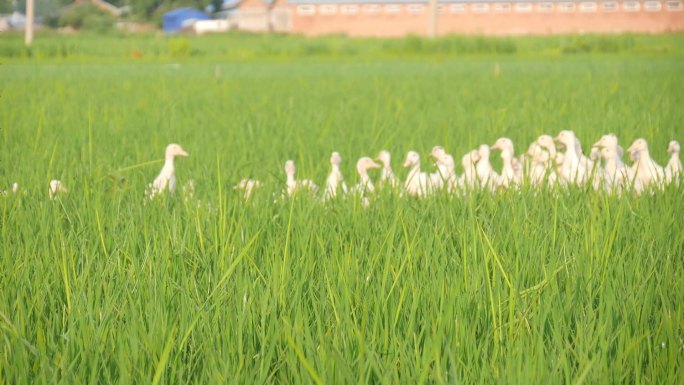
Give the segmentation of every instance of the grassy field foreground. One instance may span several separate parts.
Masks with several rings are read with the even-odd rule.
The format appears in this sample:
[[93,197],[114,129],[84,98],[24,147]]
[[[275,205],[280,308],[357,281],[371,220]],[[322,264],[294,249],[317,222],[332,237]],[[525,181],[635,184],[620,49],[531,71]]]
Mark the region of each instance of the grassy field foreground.
[[[684,140],[684,62],[682,54],[665,50],[563,55],[552,49],[524,53],[451,55],[440,52],[377,55],[370,47],[383,42],[345,41],[356,54],[226,57],[216,54],[136,59],[127,56],[131,42],[101,38],[113,54],[104,61],[87,54],[58,58],[4,56],[0,68],[0,190],[18,181],[25,192],[0,198],[0,384],[170,383],[327,383],[390,384],[447,383],[594,384],[598,383],[681,384],[684,348],[684,187],[674,185],[656,195],[613,197],[586,191],[481,193],[462,198],[441,195],[422,201],[382,194],[368,210],[352,199],[321,204],[305,197],[273,203],[284,183],[283,164],[289,158],[298,164],[298,176],[324,183],[330,151],[339,151],[344,159],[342,170],[349,183],[356,182],[354,160],[386,148],[393,153],[396,172],[408,149],[426,154],[433,145],[442,144],[458,159],[474,146],[508,135],[520,153],[538,135],[572,128],[587,149],[603,133],[616,132],[624,148],[640,135],[648,139],[654,159],[664,165],[668,140]],[[194,178],[200,205],[173,195],[144,205],[142,192],[159,170],[164,147],[171,142],[181,143],[191,154],[177,163],[179,183]],[[231,186],[245,176],[266,182],[253,201],[245,204]],[[47,199],[47,182],[60,178],[70,190],[54,202]],[[276,52],[300,40],[280,37],[260,44]],[[682,36],[633,38],[681,47]],[[512,40],[518,47],[556,44],[532,39]],[[79,53],[96,47],[97,37],[77,47]],[[220,38],[191,40],[195,47]]]

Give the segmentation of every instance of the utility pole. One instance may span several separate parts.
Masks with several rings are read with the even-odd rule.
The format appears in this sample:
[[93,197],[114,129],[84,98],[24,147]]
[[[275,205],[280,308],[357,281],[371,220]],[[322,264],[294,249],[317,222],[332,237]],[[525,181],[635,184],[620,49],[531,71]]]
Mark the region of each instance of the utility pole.
[[25,45],[29,47],[32,43],[33,39],[34,15],[34,0],[26,0],[26,9],[25,32]]
[[430,0],[430,7],[431,15],[430,13],[429,32],[429,37],[434,39],[437,35],[438,8],[438,0]]

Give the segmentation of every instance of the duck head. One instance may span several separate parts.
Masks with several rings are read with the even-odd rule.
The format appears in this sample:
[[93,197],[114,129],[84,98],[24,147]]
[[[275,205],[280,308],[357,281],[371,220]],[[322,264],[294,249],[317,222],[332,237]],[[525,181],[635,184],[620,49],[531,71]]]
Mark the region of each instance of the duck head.
[[502,152],[502,156],[508,156],[512,157],[514,153],[514,146],[512,140],[505,137],[497,139],[497,141],[489,148],[492,150],[498,150]]
[[673,140],[669,143],[667,151],[672,154],[678,154],[680,151],[680,145],[678,141],[674,140]]
[[341,164],[342,160],[342,159],[339,153],[337,152],[333,152],[331,155],[330,161],[331,165],[335,166],[339,166]]
[[591,149],[589,157],[590,159],[595,160],[601,157],[601,151],[599,147],[597,146],[593,146]]
[[177,156],[179,156],[186,157],[190,155],[179,145],[177,144],[169,144],[166,148],[165,154],[165,158],[167,159],[171,159]]
[[466,168],[470,167],[475,163],[480,160],[480,155],[478,151],[479,150],[471,150],[471,151],[465,154],[462,159],[462,165]]
[[409,151],[407,154],[403,167],[412,167],[416,166],[420,164],[420,157],[418,153],[414,151]]
[[630,158],[633,160],[639,159],[641,157],[641,153],[644,152],[648,152],[648,146],[646,140],[642,138],[637,138],[627,150],[630,155]]
[[49,184],[49,195],[50,199],[54,199],[58,193],[64,193],[68,192],[68,190],[63,184],[60,180],[51,180]]
[[605,160],[609,160],[616,159],[618,154],[617,153],[614,147],[608,146],[600,149],[600,157]]
[[478,147],[479,160],[489,159],[491,151],[489,146],[485,144],[483,144]]
[[295,164],[293,160],[287,160],[284,168],[285,172],[288,177],[294,177],[296,169]]
[[537,144],[542,147],[545,148],[550,151],[553,150],[555,151],[555,146],[554,139],[549,135],[545,135],[546,134],[539,136],[539,137],[536,141]]
[[370,157],[362,157],[357,161],[357,165],[356,165],[358,173],[361,175],[365,174],[368,169],[380,168],[381,166],[377,163],[373,161]]
[[444,147],[440,146],[434,146],[431,151],[430,156],[439,161],[445,157],[446,153]]
[[553,139],[558,143],[567,149],[576,148],[577,144],[576,137],[573,131],[568,130],[564,130],[559,133],[559,135]]
[[610,134],[603,135],[596,143],[594,143],[593,147],[613,147],[618,145],[618,140],[616,135],[612,133],[608,133]]
[[382,150],[375,159],[379,161],[386,167],[389,167],[391,163],[391,156],[388,150]]

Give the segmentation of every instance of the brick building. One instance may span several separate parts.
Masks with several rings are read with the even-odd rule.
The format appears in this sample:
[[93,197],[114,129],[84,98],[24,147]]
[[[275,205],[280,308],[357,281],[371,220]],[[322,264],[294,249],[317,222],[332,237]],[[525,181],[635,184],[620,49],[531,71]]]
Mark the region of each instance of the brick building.
[[[498,35],[593,33],[621,33],[625,32],[656,33],[684,31],[684,0],[584,0],[580,1],[518,0],[439,0],[432,3],[428,0],[272,0],[242,0],[230,17],[232,25],[238,29],[256,31],[274,31],[310,35],[342,34],[353,36],[395,37],[409,35],[430,35],[434,30],[438,35],[457,34]],[[438,12],[433,14],[434,4]]]

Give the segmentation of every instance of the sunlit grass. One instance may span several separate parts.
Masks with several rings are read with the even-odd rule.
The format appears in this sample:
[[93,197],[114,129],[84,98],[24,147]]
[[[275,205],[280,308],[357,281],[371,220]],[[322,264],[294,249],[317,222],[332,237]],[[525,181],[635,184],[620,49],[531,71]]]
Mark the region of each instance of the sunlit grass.
[[[144,64],[124,60],[109,64],[68,61],[5,62],[0,68],[0,141],[0,190],[19,181],[25,194],[0,199],[0,383],[410,383],[679,383],[684,362],[684,204],[682,188],[674,185],[654,195],[616,197],[586,191],[477,193],[464,198],[440,195],[428,200],[405,199],[383,192],[367,210],[353,198],[323,204],[305,196],[273,202],[284,186],[283,161],[295,159],[299,176],[323,183],[332,150],[343,154],[342,170],[349,183],[355,182],[355,159],[388,148],[397,172],[407,150],[418,150],[424,158],[433,145],[442,144],[457,158],[478,144],[509,135],[519,153],[538,135],[572,128],[586,147],[604,133],[615,132],[624,146],[640,135],[649,140],[654,158],[664,165],[668,141],[684,138],[681,57],[665,54],[643,56],[635,53],[548,59],[531,56],[405,59],[364,56],[348,61],[290,59],[282,62],[194,60],[171,66],[153,60]],[[142,192],[158,171],[165,145],[179,142],[191,155],[177,161],[179,184],[193,177],[201,205],[171,195],[145,205]],[[243,177],[256,177],[266,184],[247,204],[231,186]],[[70,190],[56,201],[47,200],[47,182],[60,178]],[[500,77],[493,76],[494,63],[500,64]]]

